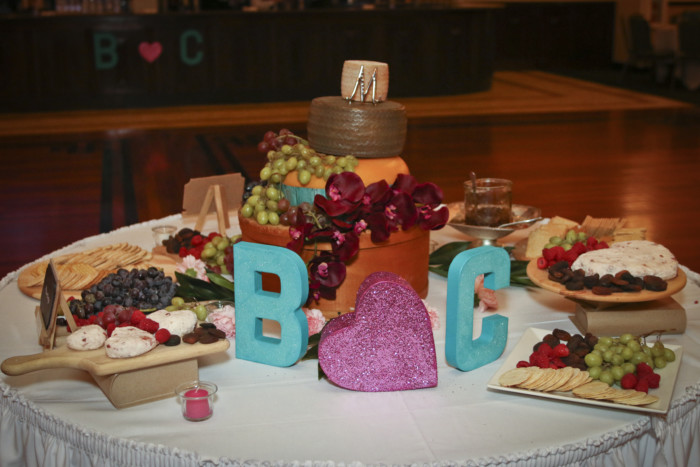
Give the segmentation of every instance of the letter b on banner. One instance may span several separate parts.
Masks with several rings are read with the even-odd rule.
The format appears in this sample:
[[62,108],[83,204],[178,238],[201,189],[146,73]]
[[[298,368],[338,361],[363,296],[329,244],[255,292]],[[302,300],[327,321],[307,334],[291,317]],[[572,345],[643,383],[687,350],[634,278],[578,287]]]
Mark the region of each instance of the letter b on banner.
[[[246,242],[239,242],[234,245],[234,272],[236,337],[235,342],[236,358],[282,367],[293,365],[305,354],[308,343],[308,321],[301,307],[308,299],[308,278],[305,264],[297,254],[286,248]],[[279,277],[280,292],[263,290],[262,273],[272,274]],[[276,321],[280,324],[280,339],[263,335],[263,323],[264,319]]]
[[114,34],[105,32],[96,32],[93,36],[93,41],[95,64],[97,70],[105,70],[114,68],[118,64],[117,43],[117,39]]

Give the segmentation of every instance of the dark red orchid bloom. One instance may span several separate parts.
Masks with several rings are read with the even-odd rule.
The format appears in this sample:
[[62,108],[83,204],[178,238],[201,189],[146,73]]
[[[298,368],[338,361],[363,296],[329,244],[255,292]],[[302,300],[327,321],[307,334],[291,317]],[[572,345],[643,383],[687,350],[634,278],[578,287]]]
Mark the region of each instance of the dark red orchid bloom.
[[331,242],[332,250],[338,257],[339,261],[347,261],[356,255],[359,250],[359,236],[353,231],[343,233],[336,231],[333,235]]
[[414,191],[416,186],[416,182],[415,177],[409,174],[399,174],[391,188],[395,191],[406,193],[409,195],[412,195]]
[[332,253],[324,251],[310,261],[309,266],[310,281],[313,283],[314,287],[319,293],[320,297],[327,299],[334,299],[336,294],[336,290],[344,280],[346,276],[346,265],[341,261]]
[[365,188],[364,184],[359,176],[353,172],[343,172],[339,174],[334,174],[330,176],[326,184],[326,197],[317,194],[313,204],[331,217],[337,217],[354,211],[362,200],[365,192]]
[[417,224],[424,230],[436,230],[440,229],[446,225],[449,219],[449,210],[446,205],[434,210],[428,206],[424,206],[419,209],[419,216]]
[[404,231],[414,226],[418,218],[418,211],[410,195],[404,192],[398,192],[391,200],[385,209],[385,214],[391,230],[398,230],[400,226]]
[[436,207],[442,203],[443,193],[441,189],[434,183],[428,182],[429,183],[417,184],[412,194],[413,200],[418,204]]

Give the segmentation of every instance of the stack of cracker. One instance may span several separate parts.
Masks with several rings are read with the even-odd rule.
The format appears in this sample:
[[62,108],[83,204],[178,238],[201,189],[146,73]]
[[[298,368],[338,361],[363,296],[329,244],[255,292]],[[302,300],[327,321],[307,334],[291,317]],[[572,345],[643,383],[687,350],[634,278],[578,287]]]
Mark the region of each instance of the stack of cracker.
[[551,237],[555,236],[564,237],[570,229],[580,228],[577,222],[558,216],[554,216],[548,223],[542,224],[530,234],[527,245],[526,254],[526,259],[536,259],[542,256],[542,251],[544,247],[549,241]]

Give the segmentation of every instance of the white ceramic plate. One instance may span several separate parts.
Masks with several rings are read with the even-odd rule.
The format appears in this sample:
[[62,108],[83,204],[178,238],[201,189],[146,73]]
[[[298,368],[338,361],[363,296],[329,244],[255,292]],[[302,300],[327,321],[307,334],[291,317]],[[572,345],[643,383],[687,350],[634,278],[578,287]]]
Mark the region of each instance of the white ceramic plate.
[[500,386],[498,382],[500,375],[516,366],[518,361],[527,360],[532,352],[533,346],[543,338],[546,334],[551,333],[551,330],[528,328],[517,345],[500,368],[487,384],[488,388],[499,391],[513,393],[563,401],[631,411],[658,413],[667,413],[670,404],[682,355],[682,347],[666,343],[666,346],[675,352],[677,358],[672,362],[668,363],[665,368],[654,370],[662,377],[659,388],[650,390],[648,394],[657,396],[659,400],[654,403],[644,406],[633,406],[610,402],[575,397],[571,392],[545,392],[509,387]]

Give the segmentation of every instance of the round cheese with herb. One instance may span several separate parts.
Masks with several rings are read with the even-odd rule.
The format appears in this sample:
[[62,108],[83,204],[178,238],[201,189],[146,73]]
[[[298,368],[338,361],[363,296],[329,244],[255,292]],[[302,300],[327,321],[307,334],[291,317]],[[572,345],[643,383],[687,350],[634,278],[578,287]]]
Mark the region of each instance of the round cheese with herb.
[[132,326],[126,326],[124,327],[118,327],[113,331],[111,336],[105,341],[105,349],[107,357],[114,358],[128,358],[141,355],[155,348],[158,344],[154,336],[148,332]]
[[587,252],[579,256],[572,265],[572,270],[582,269],[588,275],[599,274],[601,277],[606,274],[614,274],[626,270],[635,277],[640,277],[651,275],[667,280],[675,278],[677,274],[678,261],[668,248],[654,242],[643,240],[627,241],[615,243],[608,248]]
[[68,348],[75,350],[93,350],[102,347],[107,337],[107,333],[101,326],[94,324],[82,326],[68,336],[66,342]]

